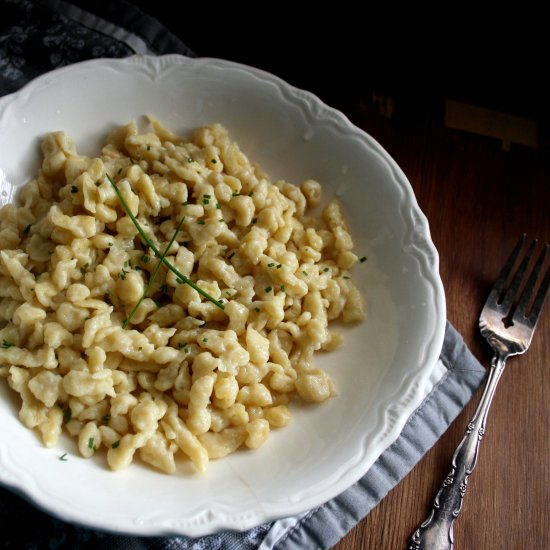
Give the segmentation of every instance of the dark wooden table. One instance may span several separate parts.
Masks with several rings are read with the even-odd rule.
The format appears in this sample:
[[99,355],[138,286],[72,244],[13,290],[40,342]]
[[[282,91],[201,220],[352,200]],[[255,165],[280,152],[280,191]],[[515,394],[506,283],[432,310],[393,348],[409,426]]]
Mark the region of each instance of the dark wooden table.
[[[429,220],[433,240],[440,254],[440,270],[446,294],[448,319],[457,328],[476,357],[486,366],[490,360],[490,350],[478,333],[477,319],[488,290],[521,233],[550,244],[550,156],[544,142],[535,148],[513,145],[506,152],[498,140],[445,127],[445,101],[412,116],[407,104],[400,112],[399,100],[395,100],[392,118],[385,116],[383,107],[389,98],[379,97],[366,101],[361,98],[355,108],[348,102],[350,116],[381,143],[399,163],[411,182],[421,208]],[[455,526],[456,549],[550,549],[550,342],[550,299],[544,311],[530,349],[525,355],[510,359],[494,399],[481,449],[478,466],[471,478],[461,514]],[[356,527],[333,550],[405,549],[407,539],[427,514],[433,497],[448,470],[451,458],[481,395],[480,390],[450,428],[409,475]]]

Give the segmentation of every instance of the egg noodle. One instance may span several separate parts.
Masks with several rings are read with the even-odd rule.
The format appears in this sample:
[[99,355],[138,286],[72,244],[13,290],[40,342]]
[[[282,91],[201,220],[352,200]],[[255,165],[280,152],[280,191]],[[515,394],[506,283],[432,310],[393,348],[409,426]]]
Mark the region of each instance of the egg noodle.
[[110,133],[98,158],[80,156],[64,131],[48,134],[42,141],[43,162],[37,176],[20,191],[20,205],[7,204],[0,211],[0,374],[21,397],[20,421],[29,428],[38,430],[46,447],[54,447],[64,429],[77,440],[81,456],[90,457],[104,448],[109,467],[116,471],[130,464],[137,452],[141,460],[168,474],[176,471],[176,456],[185,454],[202,473],[210,461],[243,448],[256,449],[266,441],[271,430],[285,426],[292,420],[289,408],[293,399],[319,404],[337,393],[330,376],[313,364],[315,351],[329,351],[342,344],[342,337],[329,329],[329,321],[357,322],[364,318],[364,303],[348,271],[358,259],[338,201],[329,202],[318,217],[307,216],[307,210],[320,204],[321,184],[309,179],[299,186],[283,181],[271,181],[241,150],[219,123],[196,130],[191,140],[174,135],[151,116],[148,130],[141,133],[135,121]]

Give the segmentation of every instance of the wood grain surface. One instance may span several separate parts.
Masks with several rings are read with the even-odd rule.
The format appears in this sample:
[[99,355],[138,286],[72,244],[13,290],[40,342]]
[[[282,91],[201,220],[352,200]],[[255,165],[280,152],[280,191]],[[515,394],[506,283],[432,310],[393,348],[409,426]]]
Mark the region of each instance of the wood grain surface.
[[[444,102],[411,114],[410,107],[390,98],[372,97],[368,102],[363,98],[347,99],[344,107],[354,122],[375,137],[396,160],[409,178],[421,208],[429,220],[432,237],[440,255],[440,270],[446,294],[448,320],[457,328],[476,357],[486,366],[491,359],[490,350],[478,333],[477,320],[488,291],[507,256],[522,233],[550,244],[550,158],[544,142],[537,148],[512,145],[506,152],[498,140],[449,129],[444,126]],[[510,359],[493,401],[477,467],[470,480],[461,515],[455,525],[455,549],[520,549],[541,550],[550,548],[550,299],[546,305],[530,349],[525,355]],[[462,413],[416,467],[375,509],[335,546],[333,550],[382,549],[405,549],[410,536],[429,511],[432,499],[449,468],[451,457],[482,394],[479,390]],[[384,105],[393,104],[392,118],[388,118]]]

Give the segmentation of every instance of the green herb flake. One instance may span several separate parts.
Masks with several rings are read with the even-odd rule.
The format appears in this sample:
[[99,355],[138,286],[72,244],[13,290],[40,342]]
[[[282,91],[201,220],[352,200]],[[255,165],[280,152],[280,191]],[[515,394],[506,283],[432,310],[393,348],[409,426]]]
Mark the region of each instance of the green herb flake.
[[209,203],[209,199],[206,197],[204,197],[202,202],[204,203],[202,204],[208,205]]
[[[143,229],[130,209],[120,190],[110,176],[107,173],[106,175],[118,198],[124,210],[131,220],[144,241],[159,259],[157,266],[158,268],[163,263],[166,267],[205,298],[213,303],[218,307],[223,310],[224,306],[192,281],[180,273],[165,257],[168,250],[178,233],[179,227],[174,234],[172,240],[166,250],[162,254],[154,245]],[[125,321],[126,324],[130,317],[140,304],[141,299],[136,305],[130,315]],[[182,220],[180,224],[184,221]]]
[[331,268],[325,267],[323,270],[323,272],[328,272],[330,269]]
[[308,272],[307,272],[304,270],[301,272],[305,275],[303,276],[308,276]]
[[278,264],[276,267],[276,269],[280,269],[282,266],[282,264]]
[[71,420],[72,416],[72,413],[70,408],[63,410],[63,421],[62,419],[63,424],[67,424]]
[[178,348],[181,349],[185,349],[187,345],[187,343],[180,343],[179,345],[178,343]]
[[178,284],[184,284],[185,282],[184,280],[178,277],[179,278],[176,278],[177,285]]
[[23,233],[26,235],[28,235],[30,231],[32,225],[30,224],[29,224],[24,228]]
[[281,284],[280,289],[281,292],[285,292],[285,287],[286,286],[282,285]]
[[97,448],[94,443],[94,438],[92,437],[91,436],[88,440],[87,448],[88,446],[88,448],[93,450],[94,454],[97,450]]
[[254,309],[256,312],[260,312],[260,308],[259,307],[255,307]]
[[221,206],[218,202],[216,205],[216,209],[219,209],[217,210],[221,209]]
[[240,196],[240,192],[233,192],[232,195],[233,197]]
[[118,448],[120,444],[120,440],[113,442],[111,446],[112,449],[116,449]]
[[211,159],[211,161],[213,164],[217,164],[217,160],[215,159]]
[[204,343],[208,342],[208,338],[203,338],[202,341]]
[[272,288],[273,287],[269,286],[264,289],[266,293],[268,293],[272,291]]
[[250,191],[248,194],[249,197],[252,197],[254,193],[253,191]]
[[205,223],[205,221],[203,220],[199,220],[196,222],[200,225],[204,225]]
[[140,259],[143,264],[148,264],[151,259],[149,255],[142,255]]
[[78,190],[77,186],[73,185],[72,185],[70,189],[70,192],[74,194],[78,192]]
[[366,261],[368,259],[366,258],[368,257],[364,256],[358,260],[362,263]]
[[3,338],[1,346],[0,347],[1,348],[6,349],[15,346],[15,344],[11,342],[4,339]]
[[64,453],[64,454],[58,457],[60,461],[66,461],[69,460],[65,457],[67,457],[67,453]]
[[348,280],[352,278],[351,277],[346,275],[344,275],[343,278],[344,279]]
[[267,266],[268,267],[270,268],[275,266],[275,263],[271,262],[272,263],[268,263]]

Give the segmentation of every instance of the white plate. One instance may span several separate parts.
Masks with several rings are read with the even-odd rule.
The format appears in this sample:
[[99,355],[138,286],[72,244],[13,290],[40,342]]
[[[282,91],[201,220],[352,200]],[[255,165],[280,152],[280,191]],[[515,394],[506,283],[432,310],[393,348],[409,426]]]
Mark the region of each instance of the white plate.
[[[340,196],[355,238],[358,255],[367,255],[369,260],[354,267],[354,275],[368,303],[368,321],[345,331],[345,346],[316,360],[334,376],[341,395],[321,406],[297,408],[291,426],[273,433],[266,445],[256,452],[242,452],[212,463],[206,475],[197,475],[183,462],[175,476],[166,476],[138,464],[116,474],[107,469],[103,452],[89,460],[79,457],[74,443],[65,438],[57,449],[44,449],[36,434],[21,425],[17,417],[18,404],[4,380],[0,380],[0,482],[26,495],[40,507],[68,521],[117,532],[151,535],[182,534],[197,536],[227,528],[243,530],[266,521],[303,512],[330,499],[358,480],[399,434],[408,416],[419,404],[427,376],[441,349],[445,326],[445,300],[438,272],[438,256],[430,238],[427,220],[421,212],[405,175],[377,142],[311,94],[292,87],[265,72],[226,61],[169,55],[164,57],[134,57],[122,60],[96,60],[70,66],[39,77],[18,93],[0,99],[0,204],[14,200],[15,190],[35,174],[39,164],[39,138],[47,132],[62,129],[70,133],[81,153],[96,154],[107,130],[151,112],[174,131],[184,133],[200,125],[221,121],[251,159],[256,160],[271,176],[299,183],[311,177],[325,185],[327,194]],[[68,461],[57,459],[66,451]]]

